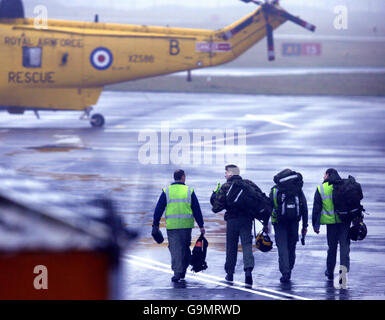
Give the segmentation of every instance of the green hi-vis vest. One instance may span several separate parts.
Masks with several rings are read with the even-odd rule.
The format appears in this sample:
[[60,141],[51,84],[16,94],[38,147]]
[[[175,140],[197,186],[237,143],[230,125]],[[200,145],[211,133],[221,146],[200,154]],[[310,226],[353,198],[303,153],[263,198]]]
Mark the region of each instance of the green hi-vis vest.
[[277,217],[278,204],[277,195],[278,191],[277,188],[273,188],[273,197],[274,205],[271,216],[271,223],[276,223],[278,222]]
[[322,200],[322,209],[320,221],[320,224],[332,224],[341,223],[341,221],[336,213],[335,214],[333,201],[332,199],[333,187],[332,183],[330,186],[328,182],[326,182],[319,186],[318,185],[318,190],[321,196]]
[[174,184],[162,189],[166,195],[167,200],[166,213],[165,215],[166,219],[166,229],[170,230],[175,229],[194,228],[194,220],[193,213],[191,207],[191,196],[194,189],[182,184]]

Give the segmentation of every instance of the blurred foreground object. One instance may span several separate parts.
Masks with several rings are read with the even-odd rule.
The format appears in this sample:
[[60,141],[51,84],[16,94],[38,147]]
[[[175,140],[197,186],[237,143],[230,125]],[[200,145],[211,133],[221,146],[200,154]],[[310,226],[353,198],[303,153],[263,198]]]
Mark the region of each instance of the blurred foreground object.
[[121,219],[115,212],[112,201],[105,199],[97,199],[92,201],[52,191],[45,184],[18,175],[0,167],[0,299],[119,299],[119,258],[121,251],[137,236],[134,232],[124,229]]

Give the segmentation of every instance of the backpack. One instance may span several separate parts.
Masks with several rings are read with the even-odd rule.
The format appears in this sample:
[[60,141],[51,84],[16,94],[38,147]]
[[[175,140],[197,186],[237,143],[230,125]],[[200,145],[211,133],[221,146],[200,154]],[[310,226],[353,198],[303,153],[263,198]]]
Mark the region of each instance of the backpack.
[[226,195],[226,209],[230,211],[239,213],[243,215],[249,216],[253,216],[258,209],[258,205],[259,201],[258,196],[256,191],[253,187],[242,180],[235,180],[231,185]]
[[301,174],[292,170],[288,169],[286,169],[275,175],[273,179],[276,184],[277,188],[282,192],[286,194],[296,195],[301,192],[303,185],[303,178]]
[[197,273],[208,268],[206,261],[205,261],[207,253],[208,242],[202,233],[199,238],[198,238],[194,247],[192,251],[192,254],[190,260],[190,264],[192,267],[191,271],[193,271]]
[[274,177],[274,181],[276,184],[275,188],[278,190],[277,195],[277,199],[278,209],[276,210],[278,223],[283,223],[287,222],[300,221],[301,217],[301,208],[300,197],[302,192],[303,182],[303,178],[301,174],[296,172],[289,169],[285,169],[279,173]]
[[300,221],[301,217],[301,212],[299,195],[287,194],[283,193],[278,190],[277,198],[278,206],[277,213],[277,217],[278,223],[284,223],[289,222]]
[[335,211],[343,222],[349,222],[360,216],[361,216],[363,210],[364,210],[360,202],[363,198],[362,190],[360,184],[356,182],[355,178],[349,175],[348,179],[342,179],[342,181],[333,185],[333,191],[332,195],[334,207]]

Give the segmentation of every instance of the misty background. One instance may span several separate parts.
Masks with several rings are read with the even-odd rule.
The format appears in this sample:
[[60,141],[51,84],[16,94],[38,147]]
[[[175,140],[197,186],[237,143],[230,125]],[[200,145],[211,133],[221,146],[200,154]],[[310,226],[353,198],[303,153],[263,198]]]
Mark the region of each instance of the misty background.
[[[47,6],[50,19],[63,19],[93,21],[94,14],[98,13],[102,22],[133,24],[158,25],[164,26],[204,28],[217,29],[229,24],[241,17],[249,13],[257,7],[253,4],[247,4],[237,0],[195,0],[191,1],[169,0],[112,0],[108,1],[102,0],[25,0],[26,14],[32,17],[34,6],[41,4]],[[318,26],[317,34],[332,34],[342,36],[346,35],[355,36],[361,35],[370,36],[385,36],[385,0],[380,0],[281,0],[279,4],[290,12],[314,23]],[[348,30],[335,30],[333,23],[336,16],[334,8],[342,4],[349,9],[349,25]],[[306,32],[291,24],[286,24],[279,29],[279,33],[295,32],[301,34]]]
[[[226,67],[306,67],[310,66],[315,67],[385,67],[385,0],[281,0],[280,5],[291,13],[317,25],[316,33],[312,33],[292,23],[286,23],[274,32],[277,61],[267,64],[266,41],[262,41],[232,63],[226,65]],[[196,0],[190,1],[168,0],[24,0],[25,8],[27,17],[35,17],[34,8],[38,5],[45,5],[48,10],[48,19],[59,19],[85,21],[93,21],[95,14],[99,15],[99,22],[112,23],[150,25],[210,29],[218,29],[230,24],[256,9],[253,3],[248,4],[235,0]],[[283,44],[288,43],[318,42],[322,47],[322,55],[313,57],[294,56],[288,57],[283,55]],[[348,10],[348,30],[335,30],[334,23],[337,15],[334,11],[335,6],[345,5]]]

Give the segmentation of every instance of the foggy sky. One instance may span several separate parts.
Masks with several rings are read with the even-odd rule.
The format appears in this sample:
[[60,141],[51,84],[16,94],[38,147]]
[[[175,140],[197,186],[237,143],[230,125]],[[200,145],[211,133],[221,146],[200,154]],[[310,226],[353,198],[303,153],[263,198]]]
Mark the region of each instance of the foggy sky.
[[[156,0],[85,0],[56,0],[63,5],[72,6],[88,6],[91,8],[103,7],[117,9],[137,9],[158,6],[168,6],[172,5],[179,6],[209,8],[214,8],[230,6],[244,6],[253,7],[255,4],[247,4],[237,0]],[[345,5],[352,10],[359,10],[380,11],[385,12],[384,0],[312,0],[281,0],[280,4],[285,7],[296,6],[318,8],[328,9],[332,10],[335,5]],[[52,2],[54,1],[40,0],[39,3],[43,4],[46,2]]]

